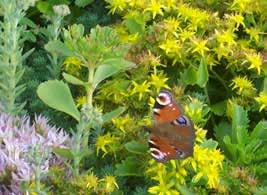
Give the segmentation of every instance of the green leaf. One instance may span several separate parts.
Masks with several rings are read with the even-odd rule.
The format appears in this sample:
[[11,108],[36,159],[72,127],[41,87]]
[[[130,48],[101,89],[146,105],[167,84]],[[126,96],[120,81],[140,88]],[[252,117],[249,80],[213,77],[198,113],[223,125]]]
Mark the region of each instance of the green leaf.
[[52,11],[52,7],[50,3],[49,5],[49,2],[42,1],[38,1],[36,5],[37,9],[42,13],[46,15],[49,15],[53,13]]
[[267,121],[260,121],[253,130],[251,134],[251,140],[255,139],[259,139],[265,141],[267,141]]
[[97,69],[95,73],[93,84],[93,87],[96,88],[96,87],[100,82],[109,77],[115,74],[133,67],[135,66],[135,64],[129,61],[125,60],[121,58],[113,58],[105,60],[104,61]]
[[113,118],[117,117],[123,113],[126,109],[125,107],[120,107],[108,113],[105,113],[103,116],[103,121],[104,123],[109,121]]
[[189,66],[181,75],[181,81],[186,85],[192,85],[196,84],[197,80],[197,73],[195,69],[193,68],[195,67]]
[[130,142],[129,142],[125,144],[125,148],[130,152],[137,154],[144,154],[146,153],[148,149],[147,146],[136,141],[132,141]]
[[248,131],[247,129],[249,120],[248,119],[247,112],[240,106],[235,104],[234,106],[233,104],[233,108],[232,125],[232,142],[235,143],[242,145],[246,144],[248,141]]
[[45,49],[52,54],[55,54],[63,56],[73,56],[74,54],[64,43],[58,40],[53,40],[55,41],[50,41],[45,45]]
[[75,0],[75,5],[79,6],[77,7],[82,7],[83,8],[88,5],[92,3],[94,0]]
[[215,104],[211,105],[211,110],[214,114],[219,116],[223,116],[226,110],[226,103],[227,103],[224,99],[224,101],[219,102]]
[[125,19],[125,24],[131,34],[140,33],[138,34],[143,34],[145,30],[145,23],[144,16],[142,15],[133,15],[135,16],[131,16]]
[[66,158],[72,160],[73,158],[73,156],[70,150],[70,149],[55,147],[52,149],[52,151],[61,157]]
[[78,122],[80,118],[80,114],[76,107],[69,88],[67,84],[66,84],[62,81],[55,80],[51,80],[40,84],[37,89],[37,93],[40,99],[46,104],[52,108],[66,113],[70,115],[76,119]]
[[143,171],[141,169],[142,166],[138,163],[137,163],[138,161],[139,160],[134,157],[127,157],[126,160],[123,160],[122,163],[118,164],[116,164],[116,168],[115,173],[117,176],[140,176],[144,175],[142,173]]
[[219,125],[215,126],[214,131],[215,131],[215,135],[220,144],[220,146],[222,146],[223,140],[226,135],[230,136],[232,131],[231,129],[231,125],[229,123],[225,122],[220,122]]
[[204,88],[206,85],[208,81],[209,76],[208,71],[207,65],[204,61],[203,58],[200,63],[200,65],[197,72],[197,83],[200,87]]
[[63,73],[63,76],[66,81],[74,85],[86,85],[86,82],[82,81],[76,77],[66,73]]
[[225,144],[226,148],[229,153],[229,155],[227,157],[231,160],[235,162],[237,161],[238,157],[238,148],[237,144],[233,144],[231,141],[230,136],[229,137],[228,135],[224,137],[223,141]]
[[218,145],[218,142],[214,140],[210,139],[206,140],[201,144],[201,147],[211,149],[216,149]]

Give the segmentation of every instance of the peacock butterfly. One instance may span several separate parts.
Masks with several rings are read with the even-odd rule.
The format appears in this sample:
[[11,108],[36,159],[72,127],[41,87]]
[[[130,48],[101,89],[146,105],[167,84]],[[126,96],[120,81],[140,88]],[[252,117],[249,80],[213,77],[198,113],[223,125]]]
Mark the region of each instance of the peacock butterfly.
[[150,134],[148,142],[149,144],[150,152],[154,159],[160,162],[166,162],[172,159],[183,159],[192,156],[195,137],[195,132],[192,121],[188,117],[184,115],[181,106],[177,103],[176,103],[173,96],[169,91],[165,90],[161,90],[156,99],[153,109],[154,124],[150,129],[149,127]]

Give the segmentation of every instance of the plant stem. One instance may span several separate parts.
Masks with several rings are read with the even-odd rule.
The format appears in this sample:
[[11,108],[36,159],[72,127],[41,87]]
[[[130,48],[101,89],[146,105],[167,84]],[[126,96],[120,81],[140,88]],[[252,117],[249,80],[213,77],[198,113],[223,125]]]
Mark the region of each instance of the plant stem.
[[213,70],[210,70],[213,74],[224,87],[227,91],[228,89],[227,85],[226,85],[224,80]]
[[90,107],[94,106],[92,104],[93,93],[94,91],[93,85],[94,75],[94,67],[89,67],[89,71],[88,80],[89,86],[87,90],[87,103],[89,106]]

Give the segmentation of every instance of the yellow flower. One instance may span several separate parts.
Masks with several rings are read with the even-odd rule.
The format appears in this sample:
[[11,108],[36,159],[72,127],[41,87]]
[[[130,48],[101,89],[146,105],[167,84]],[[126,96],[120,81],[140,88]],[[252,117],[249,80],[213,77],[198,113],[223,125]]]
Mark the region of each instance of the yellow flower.
[[235,77],[232,81],[231,86],[232,84],[232,89],[235,90],[233,89],[238,89],[237,93],[240,95],[251,96],[255,91],[256,90],[253,85],[251,81],[247,79],[247,77],[246,76],[242,77],[239,76]]
[[202,128],[195,126],[196,132],[195,131],[196,137],[196,142],[201,143],[203,143],[206,136],[207,130],[205,130]]
[[247,60],[250,64],[251,65],[247,68],[250,69],[256,69],[258,74],[259,76],[261,72],[261,68],[263,67],[262,59],[260,55],[261,54],[257,54],[253,53],[252,54],[248,53],[246,55],[246,59],[245,63]]
[[259,97],[256,97],[255,99],[260,105],[261,103],[260,111],[261,111],[266,108],[267,108],[267,92],[261,92],[259,95]]
[[234,28],[237,29],[238,29],[240,25],[244,27],[245,27],[244,21],[244,17],[240,14],[236,14],[230,15],[226,14],[226,18],[228,18],[230,22],[231,26],[232,24]]
[[164,28],[167,34],[172,34],[176,36],[177,38],[178,36],[176,32],[177,29],[180,29],[180,21],[173,17],[170,17],[164,20]]
[[76,107],[78,107],[78,108],[83,106],[86,102],[87,101],[87,97],[85,96],[80,96],[76,98]]
[[127,133],[125,132],[132,130],[131,128],[128,128],[134,126],[134,122],[135,123],[132,118],[128,115],[126,115],[126,116],[114,118],[112,120],[113,125],[118,129],[122,131],[123,133]]
[[251,2],[251,0],[234,0],[230,7],[231,9],[242,13],[247,11],[249,9],[247,9],[249,5]]
[[110,175],[106,175],[102,180],[104,183],[104,188],[105,192],[109,194],[115,190],[116,187],[118,189],[119,188],[117,182],[116,183],[116,179],[115,177]]
[[224,157],[220,152],[220,151],[215,149],[203,148],[199,145],[195,145],[194,150],[194,157],[192,161],[191,159],[191,165],[195,160],[195,165],[197,166],[196,171],[197,169],[197,174],[194,176],[192,181],[196,183],[197,182],[202,178],[207,178],[207,183],[209,188],[216,188],[220,185],[220,180],[219,173],[222,167],[222,162],[224,158]]
[[93,189],[95,191],[97,189],[98,185],[98,180],[97,176],[96,176],[92,173],[91,173],[85,177],[86,183],[87,183],[86,186],[88,189]]
[[79,75],[78,73],[82,66],[83,65],[81,60],[76,57],[67,57],[64,61],[63,63],[64,67],[64,68],[67,72],[75,75]]
[[218,41],[220,45],[225,46],[225,45],[229,46],[236,45],[235,36],[234,32],[233,32],[229,30],[225,31],[220,31],[222,32],[217,31],[215,32],[217,41]]
[[209,49],[207,46],[206,48],[207,40],[204,40],[196,39],[192,41],[195,47],[194,48],[192,52],[194,53],[194,52],[198,53],[202,56],[204,56],[206,51],[209,51]]
[[149,83],[146,81],[145,81],[141,84],[139,84],[134,81],[132,81],[133,86],[134,84],[134,89],[133,87],[131,95],[136,94],[136,93],[139,94],[139,100],[141,100],[143,98],[144,94],[148,93],[150,92],[149,87],[150,87],[150,83]]
[[165,51],[166,55],[177,54],[179,55],[179,51],[180,51],[182,47],[178,42],[177,40],[171,39],[169,39],[169,38],[165,40],[164,43],[163,43],[158,47]]
[[149,103],[148,104],[150,107],[151,109],[153,107],[155,103],[155,99],[154,98],[150,96],[149,99]]
[[112,144],[116,144],[114,143],[117,142],[117,138],[111,135],[109,134],[111,133],[108,133],[105,135],[98,136],[95,144],[97,151],[97,155],[99,154],[99,150],[102,150],[104,152],[103,156],[104,156],[109,152],[108,150],[112,149]]
[[195,32],[188,30],[182,29],[184,30],[181,30],[180,34],[179,32],[179,37],[183,42],[187,40],[190,40],[193,36],[195,33]]
[[160,90],[160,89],[165,88],[170,89],[170,88],[166,83],[168,79],[168,77],[167,79],[163,73],[159,73],[157,76],[157,74],[153,74],[151,75],[151,79],[150,84],[156,87],[157,92],[161,91]]
[[176,5],[177,1],[175,0],[164,0],[164,6],[165,4],[164,8],[165,7],[168,9],[176,8]]
[[245,29],[246,33],[250,35],[250,40],[255,40],[256,43],[260,42],[259,41],[260,36],[259,38],[259,36],[261,32],[260,31],[260,30],[254,27],[249,29],[247,28]]
[[157,14],[164,16],[162,15],[164,15],[162,10],[163,6],[156,0],[151,0],[149,4],[145,10],[145,11],[149,11],[152,12],[153,20]]
[[111,10],[108,12],[114,14],[115,12],[119,10],[122,11],[125,9],[127,5],[127,1],[123,0],[108,0],[106,1],[110,4],[106,7]]

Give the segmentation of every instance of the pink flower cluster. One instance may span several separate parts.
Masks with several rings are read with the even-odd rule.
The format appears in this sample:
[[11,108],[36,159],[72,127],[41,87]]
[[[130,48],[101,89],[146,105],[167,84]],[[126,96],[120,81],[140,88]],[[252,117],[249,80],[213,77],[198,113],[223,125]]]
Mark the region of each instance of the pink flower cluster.
[[46,173],[49,169],[50,166],[57,164],[63,164],[63,159],[52,152],[52,147],[68,148],[71,141],[67,133],[62,129],[57,128],[48,124],[48,120],[42,116],[36,116],[34,121],[32,122],[29,117],[15,117],[2,113],[0,115],[0,194],[21,194],[20,185],[22,181],[29,181],[34,179],[34,172],[35,168],[34,161],[35,156],[30,156],[31,152],[35,146],[40,154],[46,154],[45,158],[41,158],[41,172]]

